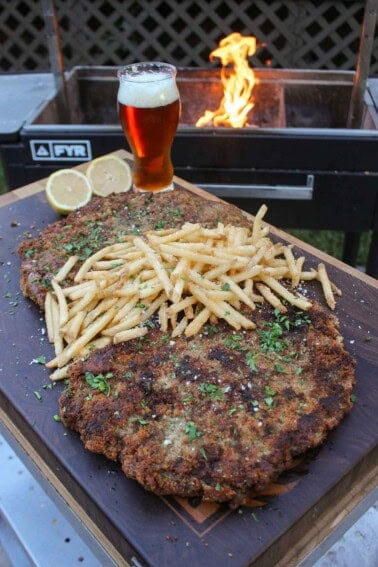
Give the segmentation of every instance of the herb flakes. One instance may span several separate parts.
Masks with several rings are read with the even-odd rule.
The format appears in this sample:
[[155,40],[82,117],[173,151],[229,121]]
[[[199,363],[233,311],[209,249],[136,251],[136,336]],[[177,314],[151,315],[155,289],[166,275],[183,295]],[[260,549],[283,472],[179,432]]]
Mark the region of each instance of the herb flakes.
[[108,381],[113,375],[112,373],[94,375],[94,374],[90,372],[86,372],[85,377],[87,384],[93,388],[93,389],[97,390],[101,393],[105,393],[106,397],[110,395],[110,385]]
[[189,442],[191,442],[200,437],[204,435],[204,432],[198,431],[197,429],[197,425],[192,421],[190,421],[186,423],[185,428],[185,434],[189,436],[188,437]]

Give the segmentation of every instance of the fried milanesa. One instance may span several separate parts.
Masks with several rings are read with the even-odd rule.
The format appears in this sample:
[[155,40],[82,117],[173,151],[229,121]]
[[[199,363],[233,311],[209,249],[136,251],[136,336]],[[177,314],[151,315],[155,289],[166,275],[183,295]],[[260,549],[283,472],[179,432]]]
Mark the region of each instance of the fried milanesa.
[[[100,349],[71,367],[67,388],[60,398],[60,411],[63,423],[79,432],[86,448],[120,461],[125,474],[155,493],[185,496],[199,496],[206,500],[228,501],[234,506],[247,501],[250,491],[263,488],[290,466],[296,456],[321,443],[329,430],[335,427],[351,407],[350,396],[354,380],[354,361],[344,349],[335,319],[314,302],[313,308],[305,314],[290,308],[284,316],[265,303],[252,314],[257,330],[235,332],[224,322],[205,326],[201,334],[190,338],[180,337],[173,340],[162,332],[156,320],[147,321],[148,334],[140,339]],[[178,227],[185,222],[199,222],[208,227],[216,226],[218,222],[248,227],[251,223],[238,209],[230,205],[205,200],[187,191],[180,190],[161,194],[122,193],[93,199],[88,205],[46,228],[38,237],[24,242],[19,247],[21,258],[21,286],[24,293],[43,308],[46,292],[53,277],[71,255],[78,255],[81,262],[106,245],[121,241],[127,234],[141,234],[150,229]],[[75,274],[76,266],[65,283],[70,283]],[[249,316],[244,304],[243,312]]]
[[292,309],[284,316],[265,305],[252,314],[257,326],[257,331],[234,332],[227,324],[207,325],[203,333],[190,339],[180,337],[173,341],[161,332],[157,323],[151,320],[149,334],[141,339],[108,347],[94,353],[86,360],[77,362],[71,369],[67,388],[60,398],[60,411],[63,424],[79,432],[86,448],[120,461],[125,474],[138,481],[147,489],[161,495],[199,496],[205,500],[228,501],[234,507],[246,501],[251,490],[260,489],[292,465],[294,457],[321,443],[329,430],[335,427],[351,407],[350,396],[354,379],[354,361],[344,349],[335,318],[316,304],[305,314]]
[[[212,227],[223,221],[239,226],[250,226],[250,222],[236,207],[224,203],[206,200],[190,192],[181,189],[165,193],[153,194],[131,192],[112,194],[105,198],[96,197],[86,206],[72,213],[66,218],[50,225],[37,237],[20,243],[19,252],[21,259],[21,288],[24,294],[43,308],[46,292],[52,278],[70,256],[77,255],[83,260],[108,244],[122,241],[125,235],[133,234],[137,235],[151,229],[179,227],[185,222],[199,222],[205,226]],[[72,271],[71,278],[76,274]]]

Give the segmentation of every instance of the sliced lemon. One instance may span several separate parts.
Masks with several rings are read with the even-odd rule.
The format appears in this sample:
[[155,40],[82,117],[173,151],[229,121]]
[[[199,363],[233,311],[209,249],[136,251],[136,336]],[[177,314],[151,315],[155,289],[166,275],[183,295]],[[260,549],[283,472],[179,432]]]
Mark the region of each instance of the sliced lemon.
[[132,182],[131,170],[128,164],[122,159],[114,155],[108,155],[94,159],[90,164],[86,172],[86,174],[92,185],[93,192],[95,195],[106,196],[112,193],[126,192],[130,189]]
[[49,176],[46,187],[46,197],[51,207],[60,214],[67,214],[72,211],[87,204],[90,200],[92,196],[92,188],[90,182],[84,173],[71,169],[63,169],[55,172]]

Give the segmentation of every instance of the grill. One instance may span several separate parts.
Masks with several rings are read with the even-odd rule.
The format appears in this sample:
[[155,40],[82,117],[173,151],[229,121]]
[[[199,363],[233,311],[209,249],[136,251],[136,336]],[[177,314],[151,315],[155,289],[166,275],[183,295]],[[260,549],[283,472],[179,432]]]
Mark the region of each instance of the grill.
[[[195,122],[206,108],[216,108],[222,95],[219,70],[184,68],[178,71],[178,84],[182,100],[182,114],[172,153],[176,174],[252,212],[256,210],[260,200],[269,201],[271,222],[287,227],[312,228],[315,216],[317,228],[333,228],[337,230],[361,232],[368,229],[375,202],[378,170],[377,166],[378,116],[373,97],[378,90],[378,80],[371,79],[364,94],[361,128],[347,128],[348,113],[353,87],[353,72],[275,70],[256,70],[258,83],[254,90],[255,104],[251,117],[252,126],[243,128],[196,128]],[[25,173],[30,182],[59,167],[70,166],[85,158],[86,154],[70,155],[68,146],[86,142],[87,158],[94,157],[127,145],[118,122],[115,103],[118,84],[115,67],[77,67],[71,71],[65,84],[70,103],[70,117],[62,116],[59,101],[56,96],[46,103],[20,132],[21,143],[26,152]],[[60,155],[51,153],[47,145],[52,140],[64,148]]]

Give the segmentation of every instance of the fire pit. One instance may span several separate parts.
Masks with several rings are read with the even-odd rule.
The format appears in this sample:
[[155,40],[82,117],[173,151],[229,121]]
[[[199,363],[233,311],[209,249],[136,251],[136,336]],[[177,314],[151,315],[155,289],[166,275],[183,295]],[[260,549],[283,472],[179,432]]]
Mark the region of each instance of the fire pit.
[[[219,137],[259,139],[268,134],[277,137],[321,137],[326,140],[336,134],[340,139],[350,137],[364,137],[368,134],[373,135],[378,125],[378,118],[368,92],[366,93],[364,118],[360,129],[355,131],[347,130],[347,119],[354,74],[350,72],[278,70],[263,69],[255,70],[257,82],[253,92],[254,108],[252,114],[252,124],[241,128],[231,128],[207,126],[199,128],[194,125],[207,108],[217,106],[222,96],[222,87],[219,70],[191,68],[180,68],[178,72],[178,84],[182,101],[182,113],[178,130],[177,140],[189,134],[198,138]],[[62,123],[59,116],[55,97],[44,106],[24,129],[25,134],[54,130],[58,134],[85,130],[89,133],[121,133],[116,110],[116,94],[118,86],[115,67],[75,67],[68,77],[67,84],[68,98],[70,102],[69,119]],[[255,156],[250,155],[248,167],[258,167]],[[179,161],[176,165],[182,166],[182,158],[178,155]],[[270,165],[276,156],[270,155]],[[194,165],[190,159],[187,164]]]
[[[255,106],[253,110],[253,124],[247,127],[250,136],[266,128],[327,129],[346,129],[349,104],[353,85],[353,72],[308,71],[259,69],[254,71],[258,81],[253,92]],[[64,125],[70,130],[76,130],[75,126],[82,128],[88,126],[105,127],[114,125],[119,130],[116,108],[116,94],[118,86],[115,74],[117,68],[107,67],[75,67],[69,75],[67,82],[68,98],[70,102],[70,123]],[[178,84],[182,101],[182,112],[179,128],[179,133],[195,127],[196,122],[207,108],[217,106],[222,96],[222,85],[220,79],[220,70],[193,68],[180,68],[178,72]],[[61,127],[55,98],[52,98],[32,120],[27,129],[52,125]],[[367,95],[365,117],[360,129],[376,129],[378,124],[376,115],[372,112]],[[200,129],[196,128],[197,134],[201,135]],[[232,130],[227,128],[228,134],[232,134]],[[208,131],[212,126],[204,126]]]

